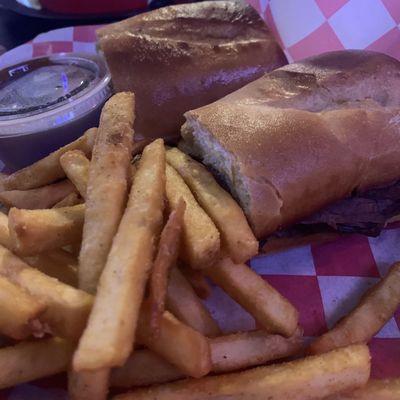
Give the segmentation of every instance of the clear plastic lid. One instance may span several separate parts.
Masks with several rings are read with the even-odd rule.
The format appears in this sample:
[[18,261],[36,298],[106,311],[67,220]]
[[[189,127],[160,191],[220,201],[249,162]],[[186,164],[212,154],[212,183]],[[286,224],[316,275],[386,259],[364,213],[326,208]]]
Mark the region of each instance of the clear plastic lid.
[[110,74],[103,59],[98,55],[71,53],[64,53],[32,59],[6,68],[0,71],[0,136],[11,136],[39,132],[69,123],[88,113],[102,103],[111,95],[110,80]]

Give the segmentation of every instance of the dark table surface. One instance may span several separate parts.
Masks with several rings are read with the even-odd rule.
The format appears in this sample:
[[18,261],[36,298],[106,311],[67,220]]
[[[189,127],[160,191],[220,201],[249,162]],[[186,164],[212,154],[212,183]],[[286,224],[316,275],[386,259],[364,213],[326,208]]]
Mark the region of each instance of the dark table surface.
[[[131,11],[118,15],[113,15],[91,16],[84,18],[74,16],[70,16],[62,18],[58,15],[53,14],[45,11],[35,11],[20,5],[14,0],[0,0],[0,45],[7,50],[9,50],[30,40],[41,33],[64,27],[78,25],[85,25],[114,22],[131,16],[137,13],[137,11]],[[175,3],[185,2],[185,0],[152,0],[149,6],[150,10]],[[16,8],[19,12],[13,12]],[[142,12],[146,10],[139,10]]]
[[112,18],[94,19],[49,19],[33,17],[19,14],[12,11],[0,8],[0,45],[4,47],[8,50],[32,39],[39,34],[45,32],[55,29],[68,26],[76,25],[95,24],[101,22],[110,22],[116,20]]

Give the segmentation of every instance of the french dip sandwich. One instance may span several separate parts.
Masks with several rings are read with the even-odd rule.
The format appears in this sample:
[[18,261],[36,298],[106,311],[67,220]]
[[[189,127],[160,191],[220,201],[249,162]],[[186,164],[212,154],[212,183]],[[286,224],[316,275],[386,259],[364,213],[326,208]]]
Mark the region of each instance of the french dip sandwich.
[[285,64],[286,59],[281,49],[256,11],[250,6],[238,1],[206,1],[198,3],[177,5],[163,8],[135,16],[126,20],[106,26],[97,31],[100,49],[104,52],[110,70],[115,91],[133,91],[136,96],[136,112],[135,130],[138,135],[152,138],[161,136],[172,139],[179,139],[179,130],[184,121],[183,113],[187,111],[210,103],[228,94],[270,71]]
[[[399,190],[393,190],[393,183],[400,178],[400,62],[386,55],[365,51],[341,51],[327,53],[285,66],[267,74],[233,93],[209,105],[185,113],[186,123],[182,126],[183,148],[206,164],[219,175],[243,208],[257,236],[262,239],[279,229],[300,221],[325,207],[354,194],[357,202],[363,197],[369,204],[361,218],[373,218],[375,212],[384,212],[386,219],[399,212]],[[375,198],[366,190],[391,184],[391,192],[374,190]],[[347,199],[345,207],[335,204],[337,214],[351,209],[351,200]],[[311,223],[324,222],[330,224],[323,211],[318,217],[309,219]],[[384,203],[379,203],[379,195],[383,196]]]

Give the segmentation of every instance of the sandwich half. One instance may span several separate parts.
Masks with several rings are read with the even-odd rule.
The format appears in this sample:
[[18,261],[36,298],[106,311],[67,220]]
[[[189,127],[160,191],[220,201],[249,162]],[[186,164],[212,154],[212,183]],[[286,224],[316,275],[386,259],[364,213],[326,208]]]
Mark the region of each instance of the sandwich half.
[[[182,128],[182,148],[208,165],[229,188],[244,210],[257,236],[263,238],[282,228],[308,219],[308,223],[327,222],[326,207],[331,207],[331,217],[337,210],[350,211],[351,205],[340,206],[339,200],[365,199],[361,205],[368,204],[367,217],[376,211],[384,214],[385,220],[399,211],[399,186],[393,183],[400,179],[400,62],[386,55],[365,51],[339,51],[320,55],[275,70],[214,103],[185,113],[186,121]],[[386,197],[387,202],[378,204],[379,196]],[[389,200],[386,190],[381,187],[390,186]],[[346,220],[339,220],[346,227]],[[378,230],[371,229],[375,235]]]

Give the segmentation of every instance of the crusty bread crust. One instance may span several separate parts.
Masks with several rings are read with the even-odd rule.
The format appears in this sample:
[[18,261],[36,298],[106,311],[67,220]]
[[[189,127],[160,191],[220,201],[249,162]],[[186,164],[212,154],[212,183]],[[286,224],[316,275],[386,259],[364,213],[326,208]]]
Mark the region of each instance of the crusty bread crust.
[[136,96],[136,113],[135,130],[136,134],[154,138],[159,136],[179,138],[179,130],[184,121],[183,113],[189,110],[210,103],[243,86],[249,82],[286,63],[286,58],[266,26],[254,9],[237,1],[208,1],[204,2],[166,7],[112,24],[98,30],[99,45],[106,57],[112,76],[115,91],[133,91]]
[[283,67],[270,73],[216,102],[185,114],[187,122],[182,129],[182,135],[185,141],[185,148],[196,154],[221,174],[244,209],[258,237],[264,237],[279,228],[290,224],[356,191],[387,183],[400,178],[400,62],[382,54],[364,51],[340,51],[325,54]]

